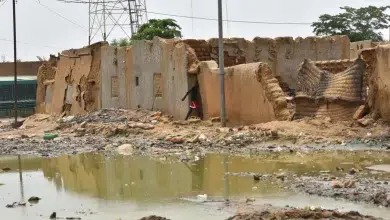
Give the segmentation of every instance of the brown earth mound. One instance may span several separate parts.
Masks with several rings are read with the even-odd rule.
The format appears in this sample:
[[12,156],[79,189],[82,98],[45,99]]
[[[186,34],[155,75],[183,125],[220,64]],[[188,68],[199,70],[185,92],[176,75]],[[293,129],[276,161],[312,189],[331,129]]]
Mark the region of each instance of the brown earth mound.
[[273,212],[266,211],[242,214],[238,214],[232,217],[228,218],[228,220],[260,220],[283,219],[297,220],[304,219],[337,219],[342,220],[340,219],[359,220],[369,220],[380,219],[370,216],[364,216],[359,213],[354,211],[346,212],[346,213],[330,210],[319,210],[321,209],[315,210],[297,209],[295,210],[285,210]]
[[167,218],[154,215],[146,217],[144,217],[139,220],[170,220],[168,219]]

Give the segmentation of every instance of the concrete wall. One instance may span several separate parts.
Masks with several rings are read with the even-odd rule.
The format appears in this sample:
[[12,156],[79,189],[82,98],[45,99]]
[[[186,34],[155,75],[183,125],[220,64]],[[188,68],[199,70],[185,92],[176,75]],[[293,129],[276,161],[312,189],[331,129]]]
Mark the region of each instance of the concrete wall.
[[[18,75],[37,75],[39,67],[41,66],[43,62],[39,61],[30,61],[26,62],[18,62],[17,65],[17,71]],[[5,63],[0,63],[0,76],[13,76],[14,74],[14,63],[12,62],[3,62]]]
[[[188,110],[189,101],[183,101],[180,100],[192,86],[194,82],[189,80],[188,73],[190,72],[193,62],[197,61],[192,58],[194,55],[192,49],[180,41],[174,40],[166,40],[155,37],[153,41],[141,41],[135,42],[131,49],[132,51],[132,69],[130,91],[130,107],[147,109],[160,110],[173,116],[178,119],[184,119]],[[156,81],[160,76],[160,80]],[[160,91],[159,95],[156,91]]]
[[[257,37],[251,41],[246,40],[242,38],[238,38],[224,39],[225,59],[224,63],[226,67],[245,63],[260,62],[268,63],[276,77],[280,77],[280,79],[288,84],[290,88],[295,89],[296,87],[297,70],[301,62],[306,58],[314,61],[319,60],[327,60],[350,59],[350,42],[347,36],[333,36],[331,37],[314,37],[302,38],[282,37],[273,39],[269,38],[263,38]],[[211,39],[207,41],[203,40],[184,40],[184,42],[194,49],[200,61],[208,61],[210,58],[218,63],[218,39]]]
[[[225,87],[226,109],[228,121],[231,124],[249,124],[267,122],[277,119],[277,115],[275,111],[273,101],[267,95],[267,88],[263,86],[259,79],[258,74],[262,74],[261,63],[251,63],[225,68]],[[200,63],[200,71],[198,77],[200,88],[204,118],[207,119],[212,117],[219,116],[220,110],[220,106],[219,102],[220,98],[219,91],[219,74],[216,62],[212,61],[206,61]],[[278,85],[274,92],[274,93],[279,92],[280,96],[283,92]],[[285,102],[285,108],[288,106]],[[277,79],[273,78],[276,83]]]

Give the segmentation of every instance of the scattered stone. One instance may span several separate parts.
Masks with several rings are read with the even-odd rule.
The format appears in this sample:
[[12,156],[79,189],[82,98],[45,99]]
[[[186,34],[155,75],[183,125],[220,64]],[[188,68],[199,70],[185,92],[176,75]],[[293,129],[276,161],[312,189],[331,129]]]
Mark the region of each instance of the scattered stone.
[[338,171],[344,171],[344,168],[340,167],[337,166],[336,169]]
[[133,145],[129,144],[122,144],[124,145],[120,145],[117,149],[117,152],[122,155],[133,155],[134,153],[134,149]]
[[247,198],[246,201],[246,203],[251,203],[255,201],[255,199]]
[[191,124],[201,123],[200,122],[202,121],[200,119],[196,118],[192,118],[187,121]]
[[175,121],[171,123],[174,125],[189,125],[189,121]]
[[355,113],[353,117],[354,120],[358,120],[363,118],[367,113],[368,108],[367,107],[366,105],[361,105]]
[[277,173],[276,178],[282,180],[280,181],[284,181],[286,177],[287,176],[283,173],[279,174],[278,175]]
[[362,127],[366,127],[372,124],[373,124],[374,120],[375,119],[369,118],[362,118],[358,120],[359,125],[364,126]]
[[155,126],[150,124],[141,123],[137,123],[132,127],[137,128],[139,128],[145,130],[151,130],[155,128]]
[[278,133],[278,131],[276,130],[271,130],[271,137],[275,138],[279,136]]
[[212,117],[214,118],[210,118],[210,121],[214,123],[219,122],[221,121],[220,117]]
[[41,198],[34,196],[33,196],[29,198],[28,201],[28,202],[32,203],[36,203],[40,201],[41,199]]
[[2,168],[3,173],[4,172],[8,172],[11,171],[11,168],[5,167],[6,168]]
[[353,175],[357,173],[359,171],[354,168],[351,168],[348,173],[351,175]]
[[62,120],[62,122],[66,123],[71,122],[72,122],[75,117],[76,116],[66,116],[68,117],[63,117]]
[[56,219],[57,217],[56,212],[54,212],[50,215],[50,219]]
[[355,185],[356,181],[354,180],[345,180],[343,183],[343,187],[346,188],[355,188]]
[[332,184],[332,188],[336,188],[334,189],[338,188],[337,189],[345,187],[344,186],[341,182],[337,181],[333,181]]
[[22,206],[26,206],[26,203],[24,202],[18,202],[20,203],[16,202],[11,203],[13,204],[8,204],[7,203],[6,208],[14,208]]
[[207,137],[203,134],[201,134],[200,136],[199,134],[198,140],[202,142],[207,141]]
[[260,179],[262,176],[258,174],[254,174],[256,175],[253,175],[253,179],[256,181],[260,181]]
[[167,218],[154,215],[146,217],[144,217],[138,220],[169,220],[171,219],[167,219]]
[[168,136],[166,139],[166,141],[167,141],[171,142],[175,144],[179,144],[184,143],[184,138],[179,136],[171,137]]
[[85,128],[87,124],[87,122],[85,121],[81,123],[80,126],[81,128]]

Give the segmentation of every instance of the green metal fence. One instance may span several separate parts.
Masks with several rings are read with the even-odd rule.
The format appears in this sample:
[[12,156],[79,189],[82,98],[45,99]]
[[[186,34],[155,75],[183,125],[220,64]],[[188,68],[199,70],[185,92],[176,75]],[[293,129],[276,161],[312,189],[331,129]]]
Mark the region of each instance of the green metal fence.
[[[36,102],[36,96],[37,82],[36,77],[28,77],[18,77],[17,93],[18,103],[18,116],[25,117],[34,114]],[[0,117],[4,118],[13,117],[14,115],[14,84],[13,77],[0,77]]]

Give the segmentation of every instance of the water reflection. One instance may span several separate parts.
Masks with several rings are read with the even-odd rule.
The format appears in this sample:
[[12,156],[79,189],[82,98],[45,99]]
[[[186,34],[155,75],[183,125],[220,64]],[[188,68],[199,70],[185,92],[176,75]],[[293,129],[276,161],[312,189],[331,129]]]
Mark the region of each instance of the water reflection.
[[[271,154],[253,157],[244,157],[221,155],[210,155],[192,163],[184,163],[178,162],[177,158],[169,157],[164,160],[158,160],[145,157],[132,157],[114,156],[108,157],[101,154],[93,154],[67,155],[56,158],[25,158],[20,162],[7,158],[0,161],[0,167],[8,166],[15,170],[17,166],[23,166],[27,170],[42,168],[43,176],[56,187],[57,191],[73,192],[109,200],[134,200],[139,202],[169,198],[190,197],[200,194],[227,199],[231,196],[241,196],[257,194],[273,194],[281,191],[282,183],[277,180],[254,182],[251,177],[230,176],[225,173],[230,172],[285,173],[291,172],[300,175],[316,173],[326,170],[335,171],[336,166],[344,167],[346,170],[352,167],[363,167],[374,164],[390,163],[389,153],[379,152],[339,152],[335,151],[308,155],[300,153],[286,154]],[[23,197],[23,188],[21,184],[21,196]],[[18,175],[22,184],[22,175]]]
[[[260,202],[271,202],[280,206],[299,204],[303,206],[310,204],[315,205],[327,205],[331,208],[348,207],[353,210],[359,210],[366,206],[340,201],[329,201],[322,198],[313,199],[304,195],[297,195],[281,193],[282,181],[272,179],[265,181],[254,182],[252,176],[246,177],[226,175],[227,172],[286,173],[317,175],[320,171],[329,170],[335,175],[342,175],[335,170],[336,166],[342,167],[346,170],[352,167],[361,168],[377,164],[390,164],[390,154],[385,152],[344,152],[336,151],[312,154],[296,153],[276,153],[245,157],[222,155],[209,155],[193,163],[180,163],[177,158],[170,157],[159,160],[143,157],[131,157],[113,156],[109,157],[99,154],[66,155],[56,158],[35,158],[12,156],[0,156],[0,168],[9,167],[12,171],[0,174],[0,183],[5,183],[0,188],[0,195],[3,199],[0,203],[2,207],[11,202],[25,199],[24,196],[39,196],[44,198],[36,206],[23,208],[22,213],[16,209],[3,209],[5,216],[9,219],[45,219],[53,211],[58,211],[63,215],[79,216],[84,210],[98,212],[100,216],[88,215],[84,219],[116,219],[118,215],[127,219],[136,219],[146,215],[159,214],[176,219],[198,219],[198,214],[204,219],[224,219],[231,214],[222,212],[218,214],[220,218],[213,217],[216,213],[216,209],[208,210],[201,206],[197,206],[177,198],[196,198],[196,195],[205,194],[211,199],[231,199],[237,196],[244,197],[261,197]],[[387,212],[374,206],[367,206],[366,213],[381,216],[387,216]],[[390,173],[384,173],[382,177],[390,177]],[[15,185],[19,180],[20,186]]]

